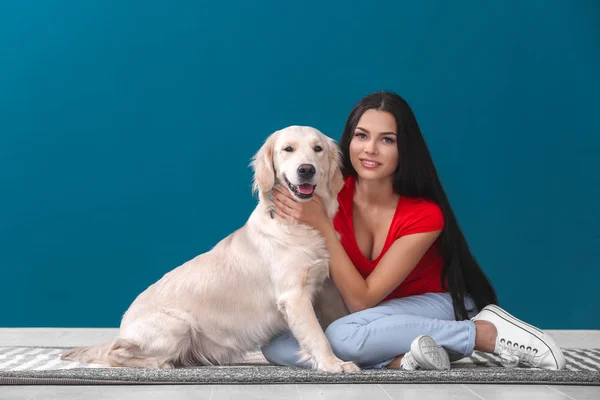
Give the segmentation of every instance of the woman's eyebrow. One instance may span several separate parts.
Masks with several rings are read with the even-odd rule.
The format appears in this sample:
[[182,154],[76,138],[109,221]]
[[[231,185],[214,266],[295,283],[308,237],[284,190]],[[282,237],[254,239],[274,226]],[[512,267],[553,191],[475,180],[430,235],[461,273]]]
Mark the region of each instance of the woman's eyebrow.
[[[380,136],[385,135],[392,135],[396,136],[398,135],[394,132],[390,132],[392,131],[388,132],[380,132],[379,134]],[[360,127],[357,126],[357,128],[355,128],[365,132],[366,133],[370,133],[367,129]]]

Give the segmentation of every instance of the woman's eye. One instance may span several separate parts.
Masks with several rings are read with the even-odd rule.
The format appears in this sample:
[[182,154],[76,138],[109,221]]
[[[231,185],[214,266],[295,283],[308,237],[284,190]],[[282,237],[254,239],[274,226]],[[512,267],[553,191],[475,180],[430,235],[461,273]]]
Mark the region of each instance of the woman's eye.
[[314,151],[317,152],[321,152],[323,150],[322,147],[318,146],[315,146]]
[[363,133],[356,133],[355,136],[362,139],[367,137],[367,135]]
[[292,152],[293,150],[294,149],[290,146],[289,146],[285,148],[284,147],[284,151],[288,152]]
[[391,144],[395,142],[394,141],[392,138],[388,137],[384,137],[384,139],[383,139],[385,143]]

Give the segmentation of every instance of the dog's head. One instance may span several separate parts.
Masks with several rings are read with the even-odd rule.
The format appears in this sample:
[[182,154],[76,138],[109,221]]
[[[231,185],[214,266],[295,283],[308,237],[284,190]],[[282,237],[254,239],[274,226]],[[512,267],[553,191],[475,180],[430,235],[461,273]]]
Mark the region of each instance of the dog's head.
[[314,193],[327,200],[336,198],[344,183],[340,168],[340,152],[335,142],[315,128],[304,126],[291,126],[272,133],[253,158],[254,180],[253,189],[261,195],[273,188],[276,181],[288,187],[295,198],[300,201],[306,201],[311,199]]

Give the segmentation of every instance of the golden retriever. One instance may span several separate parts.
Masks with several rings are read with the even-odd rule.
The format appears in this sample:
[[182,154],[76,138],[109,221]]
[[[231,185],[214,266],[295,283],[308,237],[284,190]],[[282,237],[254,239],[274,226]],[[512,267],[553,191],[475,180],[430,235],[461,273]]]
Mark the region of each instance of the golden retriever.
[[267,193],[277,182],[286,187],[300,201],[308,201],[315,192],[322,198],[329,217],[333,218],[338,208],[337,195],[343,185],[339,153],[335,142],[316,129],[304,126],[291,126],[271,134],[253,158],[251,164],[254,170],[253,190],[258,192],[259,202],[244,226],[225,238],[209,251],[199,255],[167,273],[138,296],[122,317],[118,338],[103,345],[71,349],[61,355],[62,359],[111,366],[167,368],[201,365],[222,365],[236,361],[239,357],[262,346],[283,330],[290,329],[300,344],[300,359],[311,361],[313,368],[328,372],[357,371],[358,367],[353,362],[344,362],[335,356],[314,311],[313,302],[328,277],[328,253],[322,236],[312,227],[289,220],[284,220],[272,213]]

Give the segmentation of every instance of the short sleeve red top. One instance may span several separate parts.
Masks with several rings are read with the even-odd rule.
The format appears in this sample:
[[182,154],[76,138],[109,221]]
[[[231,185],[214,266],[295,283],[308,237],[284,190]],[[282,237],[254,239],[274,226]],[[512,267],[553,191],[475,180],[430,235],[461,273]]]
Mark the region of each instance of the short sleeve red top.
[[[341,236],[341,243],[349,257],[364,279],[370,275],[395,240],[406,235],[431,231],[440,230],[444,227],[444,220],[442,212],[439,206],[430,200],[400,196],[394,215],[383,249],[376,259],[370,260],[361,253],[355,238],[353,223],[353,202],[355,183],[355,177],[348,177],[343,188],[338,196],[339,209],[333,221],[335,229]],[[400,285],[393,290],[384,300],[388,300],[397,298],[434,292],[445,292],[441,284],[441,274],[444,263],[439,248],[439,240],[435,241],[419,262]]]

